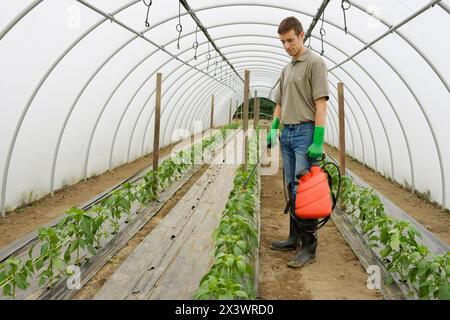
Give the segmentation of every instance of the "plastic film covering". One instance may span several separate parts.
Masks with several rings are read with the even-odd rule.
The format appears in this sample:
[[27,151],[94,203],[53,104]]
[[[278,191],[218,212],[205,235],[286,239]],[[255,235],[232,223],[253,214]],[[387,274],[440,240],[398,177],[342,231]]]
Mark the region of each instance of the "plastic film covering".
[[[407,187],[429,196],[431,200],[449,209],[450,146],[447,142],[450,130],[446,120],[449,116],[450,50],[443,31],[450,29],[449,1],[390,0],[330,1],[225,1],[49,0],[0,1],[0,153],[1,213],[38,199],[62,187],[99,174],[152,152],[156,78],[156,73],[162,73],[161,147],[168,145],[181,133],[192,134],[209,128],[211,95],[215,96],[214,126],[228,124],[230,105],[233,113],[242,102],[244,70],[250,70],[251,78],[250,94],[273,99],[281,69],[290,61],[279,40],[276,27],[287,16],[296,16],[307,31],[320,7],[327,4],[305,44],[312,50],[322,55],[329,69],[330,96],[326,128],[326,143],[338,147],[337,83],[343,81],[345,90],[347,153],[373,169]],[[208,31],[209,40],[197,22]],[[191,12],[184,9],[187,2]],[[145,23],[148,9],[148,28]]]

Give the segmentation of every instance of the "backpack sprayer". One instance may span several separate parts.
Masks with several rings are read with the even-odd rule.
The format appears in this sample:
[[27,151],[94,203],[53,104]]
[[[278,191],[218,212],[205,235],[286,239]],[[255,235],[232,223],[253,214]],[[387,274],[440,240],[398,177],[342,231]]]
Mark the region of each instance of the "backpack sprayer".
[[[298,224],[312,227],[316,230],[308,230],[314,232],[324,226],[329,219],[336,205],[340,191],[341,181],[341,177],[339,171],[339,166],[333,162],[324,162],[321,166],[321,162],[326,158],[324,154],[320,160],[313,160],[311,163],[311,170],[305,170],[301,172],[296,176],[299,182],[293,182],[288,186],[288,190],[292,190],[291,185],[293,183],[297,184],[296,199],[294,204],[292,198],[292,192],[288,192],[288,202],[284,211],[285,214],[290,212],[290,214]],[[336,167],[338,174],[338,187],[335,195],[331,191],[333,182],[332,177],[326,167],[331,166]],[[316,222],[307,224],[301,221],[305,219],[323,219]]]
[[[284,213],[289,213],[293,217],[297,224],[315,228],[312,230],[304,230],[310,232],[314,232],[324,226],[330,218],[331,214],[335,207],[340,193],[341,177],[339,167],[335,162],[325,162],[321,165],[325,158],[323,154],[321,159],[312,160],[308,158],[311,162],[311,170],[305,170],[301,172],[296,176],[299,182],[292,182],[299,185],[296,192],[296,200],[294,205],[292,198],[292,192],[288,192],[288,201]],[[326,167],[333,166],[337,169],[338,175],[338,187],[335,195],[331,191],[333,182],[332,177]],[[256,165],[246,179],[242,187],[245,190],[249,181],[261,159],[269,147],[266,148],[258,159]],[[305,219],[323,219],[316,222],[307,224],[301,221]],[[292,190],[290,183],[287,190]]]

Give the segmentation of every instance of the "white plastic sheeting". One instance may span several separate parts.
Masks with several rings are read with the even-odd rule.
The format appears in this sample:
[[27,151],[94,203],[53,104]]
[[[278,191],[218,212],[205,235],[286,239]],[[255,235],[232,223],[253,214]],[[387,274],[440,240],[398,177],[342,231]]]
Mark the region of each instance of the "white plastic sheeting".
[[[251,71],[251,93],[257,90],[259,96],[270,98],[282,68],[289,60],[278,39],[277,26],[284,17],[295,15],[307,30],[323,1],[318,0],[298,1],[263,0],[233,1],[191,0],[187,2],[220,50],[239,74],[240,79],[220,57],[187,11],[175,0],[153,1],[149,14],[150,28],[144,26],[147,9],[142,0],[23,0],[7,1],[0,1],[0,154],[1,208],[3,212],[39,198],[48,193],[138,158],[152,151],[156,73],[163,73],[161,147],[169,144],[175,129],[187,129],[192,133],[209,127],[211,94],[215,95],[214,126],[228,123],[230,100],[234,111],[243,98],[242,78],[245,68]],[[327,31],[323,37],[323,56],[329,69],[330,95],[326,136],[327,144],[338,146],[337,83],[342,81],[345,85],[347,153],[382,174],[421,193],[429,193],[431,199],[450,208],[450,154],[449,97],[450,52],[445,31],[450,29],[449,1],[364,0],[345,1],[348,32],[344,32],[344,16],[340,0],[331,0],[307,42],[319,55],[322,51],[321,28]],[[183,28],[180,36],[175,26],[180,22]],[[196,60],[193,42],[199,42]]]

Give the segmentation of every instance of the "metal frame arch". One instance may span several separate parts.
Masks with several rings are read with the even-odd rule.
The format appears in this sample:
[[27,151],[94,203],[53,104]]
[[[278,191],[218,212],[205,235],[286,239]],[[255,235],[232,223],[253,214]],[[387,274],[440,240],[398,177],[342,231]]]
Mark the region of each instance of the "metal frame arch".
[[449,14],[450,14],[450,7],[446,4],[442,2],[439,2],[438,5],[440,7]]
[[[313,17],[314,15],[298,10],[286,7],[267,4],[233,3],[235,4],[228,4],[216,6],[209,6],[195,9],[196,12],[213,9],[231,6],[247,6],[268,7],[281,10],[292,11],[308,16]],[[411,40],[397,29],[393,32],[397,34],[421,56],[433,70],[447,89],[449,91],[449,87],[446,81],[434,65],[423,52],[412,43]],[[26,8],[1,31],[0,35],[0,39],[13,28],[15,24],[42,2],[44,0],[36,0]],[[350,4],[364,13],[374,18],[389,28],[391,25],[382,18],[372,14],[365,8],[359,5],[353,1],[349,1]],[[116,14],[141,0],[134,0],[125,5],[111,14]],[[449,9],[447,5],[440,2],[439,1],[438,6],[449,14]],[[188,13],[182,13],[181,16],[188,15]],[[323,20],[327,23],[330,21]],[[171,20],[177,17],[171,18],[169,19]]]
[[[205,95],[204,100],[203,99],[205,106],[212,93],[215,97],[215,102],[216,102],[218,106],[222,103],[226,103],[226,101],[228,98],[230,94],[227,90],[228,89],[221,87],[223,88],[218,88],[214,89],[217,91],[210,91],[209,95]],[[203,122],[206,126],[205,125],[204,129],[208,129],[208,123],[209,125],[208,119],[211,115],[210,108],[207,108],[207,109],[203,117]],[[203,105],[203,104],[204,103],[200,104]]]
[[[65,119],[63,127],[60,132],[56,149],[54,153],[54,158],[52,167],[51,182],[51,191],[53,195],[54,180],[54,176],[56,168],[56,164],[59,147],[66,125],[72,112],[81,96],[94,78],[98,73],[112,58],[129,44],[140,37],[136,36],[133,36],[116,49],[96,70],[85,84],[75,100],[74,101]],[[143,63],[154,54],[159,52],[160,48],[157,48],[139,63],[123,78],[121,83],[117,86],[107,101],[105,105],[107,105],[117,90],[133,71],[135,70]],[[90,148],[96,129],[104,110],[103,108],[93,130],[94,132],[89,141],[83,173],[83,179],[87,179],[87,170],[90,152]],[[143,34],[152,29],[177,18],[177,16],[173,16],[173,17],[163,20],[149,28],[146,29],[142,32]],[[90,29],[89,33],[99,26],[99,23]],[[163,47],[170,44],[177,39],[163,45]],[[182,54],[191,49],[188,49],[179,54]],[[80,42],[85,36],[84,36],[79,38]],[[184,36],[186,36],[195,33],[192,32]]]
[[[185,108],[183,107],[186,105],[187,99],[177,110],[176,116],[174,120],[170,121],[172,119],[172,115],[175,110],[175,108],[170,109],[169,114],[167,118],[168,123],[172,123],[173,124],[169,132],[173,130],[178,122],[178,116],[183,113],[179,111]],[[195,90],[201,86],[203,85],[199,82],[201,82],[203,78],[203,77],[199,78],[201,79],[195,80],[200,83],[196,86],[188,86],[187,82],[183,83],[183,85],[179,87],[178,91],[179,89],[180,91],[183,86],[187,87],[179,98],[173,105],[177,105],[185,94],[187,93],[188,89]],[[168,127],[167,125],[164,129],[163,136],[164,141],[166,137],[166,134]],[[167,103],[169,103],[173,97],[175,93],[168,99]],[[206,63],[207,62],[203,61],[196,66],[199,66]],[[153,111],[150,117],[150,118],[150,120],[153,115]],[[148,124],[146,129],[145,133],[148,129]],[[218,77],[219,75],[224,72],[218,73]],[[201,58],[202,55],[197,56]]]
[[[435,144],[436,142],[436,138],[434,134],[432,133],[434,140],[435,138]],[[441,164],[441,171],[443,174],[443,169]],[[445,192],[442,193],[445,195]],[[428,121],[427,117],[426,118]],[[444,179],[444,176],[443,177]]]
[[[84,179],[88,178],[87,177],[87,171],[91,146],[98,124],[102,116],[104,111],[112,98],[131,73],[132,72],[138,68],[136,68],[126,75],[113,91],[110,96],[105,103],[101,111],[98,116],[91,135],[85,159],[84,172]],[[158,70],[158,69],[172,61],[168,61],[162,63],[152,74],[142,82],[141,86],[137,89],[127,105],[126,111],[131,103],[139,92],[144,87],[145,83],[149,81]],[[129,158],[131,145],[137,123],[136,121],[130,136],[130,142],[127,155],[128,162]],[[208,74],[203,75],[208,77],[222,85],[226,86],[228,85],[214,78]],[[136,67],[138,67],[152,55],[160,50],[157,50],[149,56],[143,59]],[[155,91],[154,89],[152,93],[146,101],[145,103],[146,105],[153,95]],[[200,74],[199,70],[193,69],[193,66],[188,66],[191,67],[189,71],[196,71]],[[182,64],[177,67],[175,67],[172,71],[184,66],[186,64]],[[180,55],[191,49],[188,49],[179,54]],[[120,121],[117,128],[119,128],[121,123]],[[167,79],[166,77],[163,81]],[[123,119],[123,117],[120,118]]]
[[[399,30],[393,31],[400,37],[411,47],[415,50],[430,67],[438,77],[449,92],[450,92],[449,86],[447,82],[438,69],[422,50],[415,45],[412,41]],[[383,18],[375,16],[372,12],[372,14],[365,8],[361,6],[354,1],[348,1],[351,5],[370,16],[376,19],[383,24],[388,28],[390,28],[392,24],[386,22]],[[448,13],[448,8],[447,10],[442,6],[442,2],[437,4]]]
[[[128,39],[121,45],[107,58],[97,68],[95,72],[91,75],[87,81],[83,86],[79,93],[73,102],[66,117],[62,128],[60,132],[56,148],[55,148],[53,164],[52,168],[51,187],[51,191],[53,195],[54,177],[56,164],[59,147],[63,135],[65,130],[66,125],[76,105],[84,92],[96,76],[110,60],[131,43],[140,37],[136,35]],[[122,82],[124,82],[127,77],[143,63],[154,54],[159,52],[161,50],[157,48],[149,54],[146,58],[142,60],[132,68],[129,72],[126,77],[123,78]],[[163,20],[149,28],[145,29],[142,33],[144,34],[149,31],[155,28],[176,18],[177,17],[174,17]],[[91,28],[89,32],[91,32],[97,28],[100,24],[107,20],[105,17],[105,20],[100,23],[95,25]],[[86,178],[86,174],[84,172],[83,176],[84,180]],[[113,93],[119,88],[117,86]],[[109,99],[113,98],[111,96]]]
[[[67,47],[53,63],[44,75],[40,80],[37,85],[33,91],[19,117],[18,123],[16,125],[7,155],[4,170],[2,181],[2,185],[0,207],[1,213],[3,217],[5,214],[6,189],[10,163],[16,140],[24,119],[35,97],[46,80],[56,67],[73,48],[89,34],[96,28],[108,19],[104,18],[95,24],[90,28],[83,33]],[[116,14],[129,7],[131,4],[125,5],[112,13]],[[32,7],[30,11],[26,12],[21,18],[33,10],[36,7]],[[133,0],[135,4],[138,0]]]
[[36,7],[45,0],[33,0],[35,1],[31,3],[26,7],[18,14],[4,27],[0,33],[0,41],[18,22]]
[[[208,91],[208,94],[202,95],[196,98],[196,103],[200,106],[206,105],[208,101],[210,98],[211,94],[213,94],[221,99],[224,95],[228,95],[227,88],[222,87],[221,89],[217,84],[214,84],[211,90]],[[206,111],[208,112],[205,112],[202,118],[202,131],[208,128],[204,125],[206,125],[209,123],[206,119],[210,116],[210,112]],[[192,129],[192,122],[189,127],[189,131],[192,131],[195,135],[195,129],[196,128]],[[197,96],[201,93],[199,92],[197,95]],[[206,108],[205,106],[202,110]]]
[[[98,115],[93,128],[91,132],[85,156],[84,167],[83,172],[83,176],[86,181],[87,178],[87,173],[89,162],[91,148],[94,137],[99,123],[103,114],[111,100],[117,91],[122,85],[131,73],[137,69],[132,69],[117,85],[108,98],[105,102],[103,106]],[[166,63],[164,62],[148,77],[142,82],[141,86],[137,89],[127,105],[127,109],[139,92],[144,86],[146,82],[150,80],[157,71],[160,68],[166,64],[172,62],[173,60]]]
[[[187,106],[193,111],[189,113],[185,113],[181,112],[177,113],[175,120],[173,122],[172,130],[175,128],[178,123],[182,128],[186,128],[189,124],[189,129],[191,129],[194,120],[199,118],[199,115],[204,112],[202,111],[207,107],[202,105],[204,104],[195,103],[195,105],[193,101]],[[185,107],[183,106],[187,103],[187,99],[180,108],[180,109]],[[208,94],[205,98],[209,98]],[[179,118],[180,115],[182,115],[182,118]]]
[[[181,103],[180,107],[177,109],[178,111],[187,104],[199,104],[199,102],[210,98],[211,91],[218,89],[219,84],[213,84],[209,79],[203,80],[203,76],[195,81],[201,83],[194,87],[185,86],[184,91],[179,96],[176,102],[172,103],[175,106]],[[164,142],[167,138],[167,131],[168,125],[164,127],[164,132],[161,136]],[[175,123],[175,121],[170,121],[170,115],[167,119],[167,123]],[[146,130],[143,132],[147,132],[150,122],[148,120]],[[179,102],[188,94],[190,94],[190,96],[184,99],[183,102]],[[175,127],[175,124],[169,132],[172,132]],[[143,143],[145,142],[145,138],[147,134],[144,135]],[[176,112],[178,116],[181,112]],[[175,96],[173,94],[170,99],[171,99]],[[208,93],[204,92],[208,89]],[[222,88],[230,90],[225,87]],[[154,116],[150,116],[150,120],[151,118]],[[186,127],[181,127],[186,129]]]
[[[190,76],[190,80],[193,80],[194,82],[198,82],[198,84],[192,86],[188,85],[188,82],[183,82],[183,84],[177,88],[177,92],[184,89],[183,93],[179,96],[177,101],[173,104],[176,106],[180,101],[188,92],[190,90],[194,92],[204,85],[207,82],[209,86],[209,82],[203,81],[205,75],[203,75],[198,79],[193,78],[198,74],[191,76],[189,75],[190,70],[181,77]],[[149,121],[147,121],[147,125],[144,131],[144,135],[143,137],[141,153],[143,153],[143,149],[145,144],[145,140],[147,136],[147,132],[150,124],[150,120],[153,118],[154,108],[149,117]],[[168,123],[172,122],[174,125],[170,131],[172,131],[175,126],[175,122],[177,118],[173,121],[170,121],[172,114],[176,108],[172,108],[167,118]],[[166,138],[166,134],[168,126],[164,126],[164,131],[162,136],[164,142]],[[174,92],[167,100],[166,104],[169,104],[172,99],[175,95]],[[177,111],[181,110],[187,102],[189,98],[183,102],[181,107],[177,109]],[[200,62],[195,66],[199,67],[206,62]],[[173,83],[179,82],[180,78]],[[177,112],[177,117],[181,113]],[[203,68],[204,71],[207,68]],[[169,91],[167,89],[166,93]],[[139,119],[138,117],[136,123]],[[164,109],[167,110],[167,108]]]

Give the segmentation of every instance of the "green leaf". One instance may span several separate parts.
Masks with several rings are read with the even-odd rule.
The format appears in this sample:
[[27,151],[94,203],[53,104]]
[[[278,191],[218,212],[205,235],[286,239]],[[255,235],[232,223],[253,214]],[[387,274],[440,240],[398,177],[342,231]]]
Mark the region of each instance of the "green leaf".
[[386,258],[392,251],[391,247],[386,247],[380,251],[381,256],[384,258]]
[[47,255],[47,254],[49,251],[49,245],[48,243],[44,243],[41,247],[41,256],[43,256]]
[[82,221],[81,222],[81,229],[84,233],[86,235],[91,235],[92,237],[92,221],[91,219],[87,217],[83,217]]
[[47,259],[39,258],[36,261],[35,268],[36,266],[36,270],[40,270],[43,267],[44,263],[44,261]]
[[56,258],[55,260],[54,258],[53,265],[53,270],[56,274],[56,271],[59,271],[64,269],[64,264],[62,260],[58,258]]
[[10,283],[8,283],[4,285],[3,288],[3,295],[6,296],[11,296],[11,287]]
[[33,251],[35,247],[37,244],[37,242],[31,246],[28,252],[28,255],[30,259],[32,259]]
[[242,261],[237,261],[237,267],[241,275],[245,274],[246,270],[246,264]]
[[398,231],[395,231],[392,236],[390,240],[390,246],[392,249],[392,250],[396,251],[398,250],[400,246],[400,242],[399,233]]
[[70,247],[68,248],[67,249],[64,254],[64,261],[67,263],[69,263],[71,259],[71,254]]
[[233,296],[229,293],[225,293],[227,294],[223,294],[219,295],[218,300],[232,300]]
[[244,291],[240,290],[236,291],[234,293],[235,296],[244,298],[248,298],[248,294]]
[[237,256],[242,254],[242,250],[237,246],[236,245],[233,249],[234,254],[238,255]]
[[28,288],[28,283],[26,282],[26,278],[23,274],[19,273],[14,276],[14,280],[17,286],[22,290],[26,290],[27,286]]
[[439,289],[438,292],[437,298],[440,300],[450,300],[450,287],[448,279],[444,279],[444,280]]
[[39,285],[40,287],[44,286],[44,285],[46,282],[46,278],[45,276],[41,276],[39,280]]
[[69,248],[70,252],[72,252],[76,251],[77,247],[78,249],[79,243],[79,239],[75,239],[74,241],[70,243]]
[[393,279],[392,275],[389,274],[386,278],[385,283],[388,285],[392,285],[394,282],[394,277]]
[[199,288],[199,289],[196,294],[196,296],[199,296],[209,293],[210,290],[206,287],[203,287]]
[[35,269],[34,266],[33,261],[32,259],[25,261],[25,269],[26,271],[32,273],[30,274],[34,274]]

